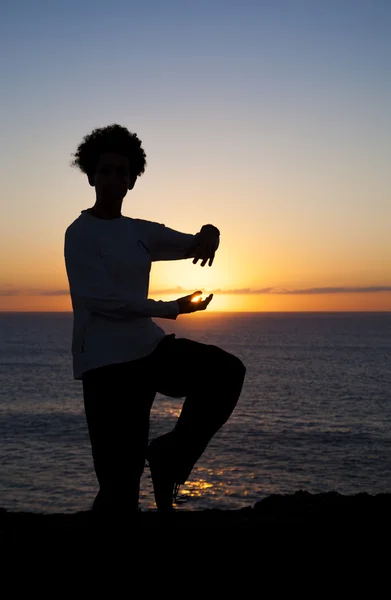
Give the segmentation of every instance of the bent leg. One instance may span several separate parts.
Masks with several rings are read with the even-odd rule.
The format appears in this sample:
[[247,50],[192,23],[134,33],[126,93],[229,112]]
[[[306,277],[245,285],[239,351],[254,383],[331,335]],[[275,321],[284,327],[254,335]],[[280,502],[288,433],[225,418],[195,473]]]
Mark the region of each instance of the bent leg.
[[183,483],[187,480],[195,464],[206,448],[211,439],[230,417],[239,399],[245,376],[246,368],[240,359],[216,346],[204,344],[183,338],[170,337],[159,345],[153,356],[155,361],[154,368],[157,377],[156,388],[162,394],[174,397],[185,397],[182,409],[175,428],[167,438],[170,442],[172,459],[176,464],[176,483]]

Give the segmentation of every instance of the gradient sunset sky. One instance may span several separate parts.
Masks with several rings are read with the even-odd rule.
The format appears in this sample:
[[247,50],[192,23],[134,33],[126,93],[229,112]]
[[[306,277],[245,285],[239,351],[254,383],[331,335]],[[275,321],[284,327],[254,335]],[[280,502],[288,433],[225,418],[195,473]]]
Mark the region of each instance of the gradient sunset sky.
[[204,223],[213,223],[221,230],[221,244],[212,268],[192,264],[191,260],[154,264],[151,271],[150,298],[170,300],[199,289],[216,294],[207,311],[246,311],[391,310],[391,2],[387,0],[214,0],[186,1],[14,0],[0,4],[0,51],[1,73],[0,132],[1,177],[0,311],[55,311],[72,310],[63,256],[64,229],[96,198],[84,175],[69,164],[81,138],[95,128],[116,122],[139,134],[146,152],[148,167],[124,200],[123,215],[156,221],[183,232],[196,233]]

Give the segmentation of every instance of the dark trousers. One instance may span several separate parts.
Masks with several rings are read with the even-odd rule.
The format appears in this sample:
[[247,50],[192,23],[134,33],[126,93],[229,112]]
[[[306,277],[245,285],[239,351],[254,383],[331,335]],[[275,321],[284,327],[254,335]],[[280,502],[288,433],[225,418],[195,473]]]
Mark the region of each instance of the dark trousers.
[[140,480],[144,469],[148,443],[150,412],[157,392],[170,397],[184,398],[182,409],[173,432],[175,439],[175,466],[177,483],[184,483],[188,478],[192,469],[213,436],[229,418],[237,403],[241,392],[246,370],[240,359],[218,347],[197,342],[171,334],[166,336],[152,353],[146,357],[128,362],[110,365],[88,371],[83,377],[83,390],[85,411],[91,444],[94,466],[100,489],[94,506],[112,504],[115,510],[138,509]]

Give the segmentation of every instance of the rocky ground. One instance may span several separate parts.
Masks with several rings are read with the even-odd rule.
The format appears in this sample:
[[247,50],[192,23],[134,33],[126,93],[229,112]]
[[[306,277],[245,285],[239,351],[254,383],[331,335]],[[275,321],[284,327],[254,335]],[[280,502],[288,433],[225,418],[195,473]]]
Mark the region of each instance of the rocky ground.
[[140,512],[135,520],[129,521],[122,516],[120,520],[105,522],[99,520],[89,511],[70,514],[43,514],[16,512],[0,509],[0,533],[5,547],[35,546],[37,539],[53,548],[60,547],[69,542],[73,544],[93,544],[105,534],[113,536],[122,535],[130,527],[132,531],[150,529],[179,529],[209,528],[239,529],[258,534],[276,526],[301,525],[336,527],[340,528],[349,525],[360,526],[367,525],[373,528],[380,528],[383,532],[391,526],[391,494],[370,495],[365,493],[349,496],[345,496],[337,493],[313,494],[302,491],[289,495],[275,495],[267,497],[251,506],[237,510],[222,510],[216,509],[196,511],[178,510],[166,517],[154,511]]

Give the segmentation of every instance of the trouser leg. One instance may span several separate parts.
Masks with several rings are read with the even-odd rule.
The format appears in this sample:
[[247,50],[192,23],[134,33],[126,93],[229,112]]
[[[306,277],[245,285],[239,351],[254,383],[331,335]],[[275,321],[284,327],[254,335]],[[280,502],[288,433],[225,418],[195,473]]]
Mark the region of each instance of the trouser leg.
[[242,389],[246,369],[241,360],[235,356],[215,346],[204,344],[183,338],[168,337],[158,348],[153,357],[155,361],[153,371],[156,377],[156,390],[165,395],[175,397],[185,397],[181,412],[175,427],[170,437],[175,445],[176,479],[177,483],[184,483],[188,478],[195,464],[203,453],[211,439],[228,420],[237,403]]
[[142,363],[134,362],[108,366],[88,372],[83,378],[83,390],[85,411],[91,445],[94,467],[100,489],[93,506],[94,510],[101,512],[138,510],[140,479],[144,469],[146,451],[148,439],[150,410],[156,393],[149,387],[142,375]]

